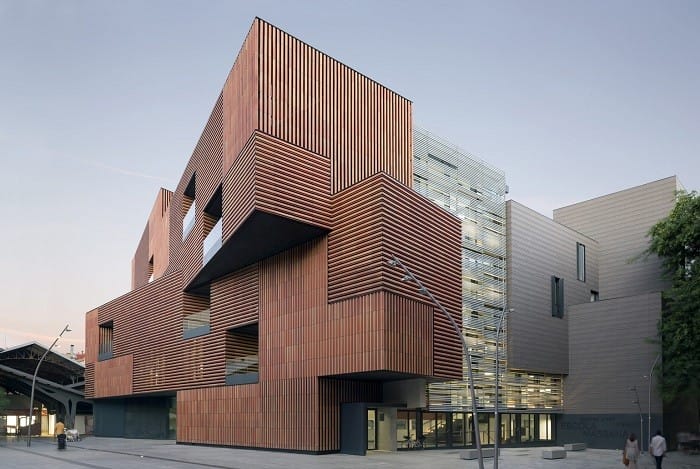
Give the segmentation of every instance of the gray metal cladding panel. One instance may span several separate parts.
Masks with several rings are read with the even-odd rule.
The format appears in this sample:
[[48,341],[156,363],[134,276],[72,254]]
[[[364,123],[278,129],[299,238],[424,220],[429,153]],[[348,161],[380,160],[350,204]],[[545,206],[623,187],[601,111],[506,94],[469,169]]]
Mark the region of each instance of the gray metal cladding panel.
[[[618,413],[616,414],[570,414],[558,415],[556,421],[556,427],[557,443],[561,445],[568,443],[585,442],[589,448],[608,449],[621,449],[630,433],[634,432],[640,438],[640,419],[638,413]],[[662,415],[653,413],[652,418],[652,429],[661,428],[662,422]],[[648,441],[647,434],[647,415],[644,415],[643,429],[645,446]]]
[[[569,350],[570,356],[569,373],[564,382],[565,396],[564,408],[566,412],[581,414],[630,413],[637,411],[637,405],[633,403],[636,397],[630,387],[637,386],[642,409],[648,409],[649,380],[643,377],[648,374],[659,350],[658,345],[649,342],[657,337],[657,324],[661,310],[661,296],[659,292],[574,306],[569,309]],[[661,403],[655,390],[655,383],[652,383],[651,412],[661,412]]]
[[[550,373],[568,373],[568,305],[589,302],[590,290],[598,290],[597,271],[598,253],[596,241],[554,222],[550,219],[514,201],[509,201],[507,205],[508,253],[509,307],[514,309],[508,320],[508,365],[510,369],[529,370]],[[553,275],[563,279],[565,291],[564,297],[566,306],[563,318],[552,317],[551,302],[551,279]],[[586,245],[586,282],[577,280],[576,242]]]
[[666,216],[674,206],[677,181],[675,176],[554,210],[554,220],[571,228],[586,234],[597,240],[600,246],[600,288],[601,299],[606,299],[639,294],[651,291],[660,291],[668,287],[668,282],[661,277],[661,267],[659,259],[654,256],[646,258],[642,255],[648,246],[647,234],[650,227]]
[[93,400],[94,431],[94,435],[101,437],[125,437],[125,424],[126,408],[124,399],[105,399],[103,400]]

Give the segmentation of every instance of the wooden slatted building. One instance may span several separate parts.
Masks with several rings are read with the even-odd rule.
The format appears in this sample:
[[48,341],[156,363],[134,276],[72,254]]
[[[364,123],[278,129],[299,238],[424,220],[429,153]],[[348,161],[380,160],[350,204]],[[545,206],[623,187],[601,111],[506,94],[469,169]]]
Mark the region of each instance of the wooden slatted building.
[[461,312],[460,221],[413,191],[411,101],[256,17],[175,191],[160,190],[132,263],[132,291],[87,313],[86,395],[94,400],[95,434],[107,436],[176,437],[178,442],[316,452],[355,451],[366,442],[341,439],[341,430],[367,438],[366,408],[380,409],[389,435],[396,408],[424,404],[426,382],[462,378],[461,342],[433,304],[386,262],[398,254],[459,323]]

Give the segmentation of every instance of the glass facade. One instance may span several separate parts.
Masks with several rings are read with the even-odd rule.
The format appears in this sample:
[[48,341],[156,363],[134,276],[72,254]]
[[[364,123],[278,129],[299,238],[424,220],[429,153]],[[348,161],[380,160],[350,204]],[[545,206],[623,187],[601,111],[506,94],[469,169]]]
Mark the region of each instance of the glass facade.
[[[505,202],[506,186],[504,173],[477,158],[417,127],[414,131],[413,188],[418,192],[458,217],[462,223],[462,298],[463,332],[471,353],[477,408],[486,412],[493,411],[495,406],[495,380],[496,360],[499,359],[500,377],[499,409],[504,419],[501,424],[502,436],[506,439],[517,434],[520,441],[528,440],[535,434],[533,422],[524,417],[529,414],[518,415],[518,423],[505,419],[506,411],[562,412],[562,376],[507,370],[507,321],[504,321],[496,346],[498,321],[506,308],[506,235]],[[432,412],[469,412],[471,408],[465,363],[463,381],[430,384],[428,391],[428,410]],[[480,416],[479,425],[482,441],[493,441],[494,424],[487,415]],[[436,432],[436,445],[439,438]]]
[[[397,410],[396,440],[398,450],[471,447],[475,446],[472,431],[472,414],[465,412],[437,412],[417,410],[402,410]],[[554,440],[553,429],[554,416],[550,414],[519,413],[500,414],[501,425],[500,442],[505,445],[543,444]],[[479,426],[481,444],[488,445],[494,444],[496,431],[494,413],[479,413]],[[373,449],[371,440],[368,444],[368,449]],[[372,418],[368,415],[368,424]]]

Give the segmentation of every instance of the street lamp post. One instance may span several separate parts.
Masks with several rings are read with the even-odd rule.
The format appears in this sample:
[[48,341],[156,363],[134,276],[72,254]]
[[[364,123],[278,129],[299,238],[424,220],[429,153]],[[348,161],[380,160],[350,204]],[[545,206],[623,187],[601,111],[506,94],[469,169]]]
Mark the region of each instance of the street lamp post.
[[495,432],[494,453],[494,469],[498,469],[499,444],[500,436],[499,407],[499,375],[500,371],[499,362],[499,349],[500,333],[502,329],[502,324],[507,312],[512,312],[512,309],[507,310],[504,308],[501,313],[496,332],[496,361],[495,384],[495,424],[496,428]]
[[640,403],[638,392],[636,385],[632,387],[629,389],[635,392],[636,399],[632,402],[637,404],[640,418],[640,451],[643,452],[644,445],[643,444],[643,416]]
[[[650,372],[648,378],[649,378],[648,389],[648,432],[647,436],[648,440],[652,439],[651,438],[651,399],[652,381],[654,368],[661,357],[660,352],[656,357],[651,367]],[[647,441],[647,448],[650,452],[650,442],[651,441]]]
[[28,423],[28,434],[27,447],[31,446],[31,428],[33,412],[33,405],[35,388],[36,380],[40,365],[48,354],[56,344],[61,337],[65,332],[70,332],[71,330],[67,324],[59,335],[54,341],[51,345],[42,356],[37,364],[33,377],[31,391],[29,410]]
[[479,469],[484,469],[483,459],[478,424],[478,416],[471,362],[471,357],[468,346],[464,337],[461,329],[456,323],[451,315],[438,301],[431,293],[408,269],[395,255],[388,262],[390,266],[399,267],[406,273],[401,281],[413,281],[419,288],[419,293],[428,296],[434,305],[436,305],[447,318],[458,335],[461,340],[465,357],[466,357],[471,401],[472,405],[473,421],[474,438],[478,456],[478,465]]

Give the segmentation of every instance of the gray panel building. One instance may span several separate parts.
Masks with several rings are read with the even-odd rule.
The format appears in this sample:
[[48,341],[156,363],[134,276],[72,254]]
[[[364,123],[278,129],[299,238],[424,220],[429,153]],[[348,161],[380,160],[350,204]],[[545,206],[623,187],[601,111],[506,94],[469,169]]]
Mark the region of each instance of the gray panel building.
[[668,287],[658,258],[643,254],[648,245],[647,233],[652,225],[668,215],[675,203],[677,190],[683,187],[674,176],[555,210],[553,220],[538,214],[513,201],[507,203],[508,304],[514,311],[509,319],[508,368],[564,374],[563,413],[556,418],[556,438],[559,443],[580,441],[597,448],[619,448],[629,432],[636,432],[642,442],[648,442],[649,414],[653,430],[663,426],[663,409],[653,381],[648,377],[659,352],[656,325],[661,316],[661,292]]

